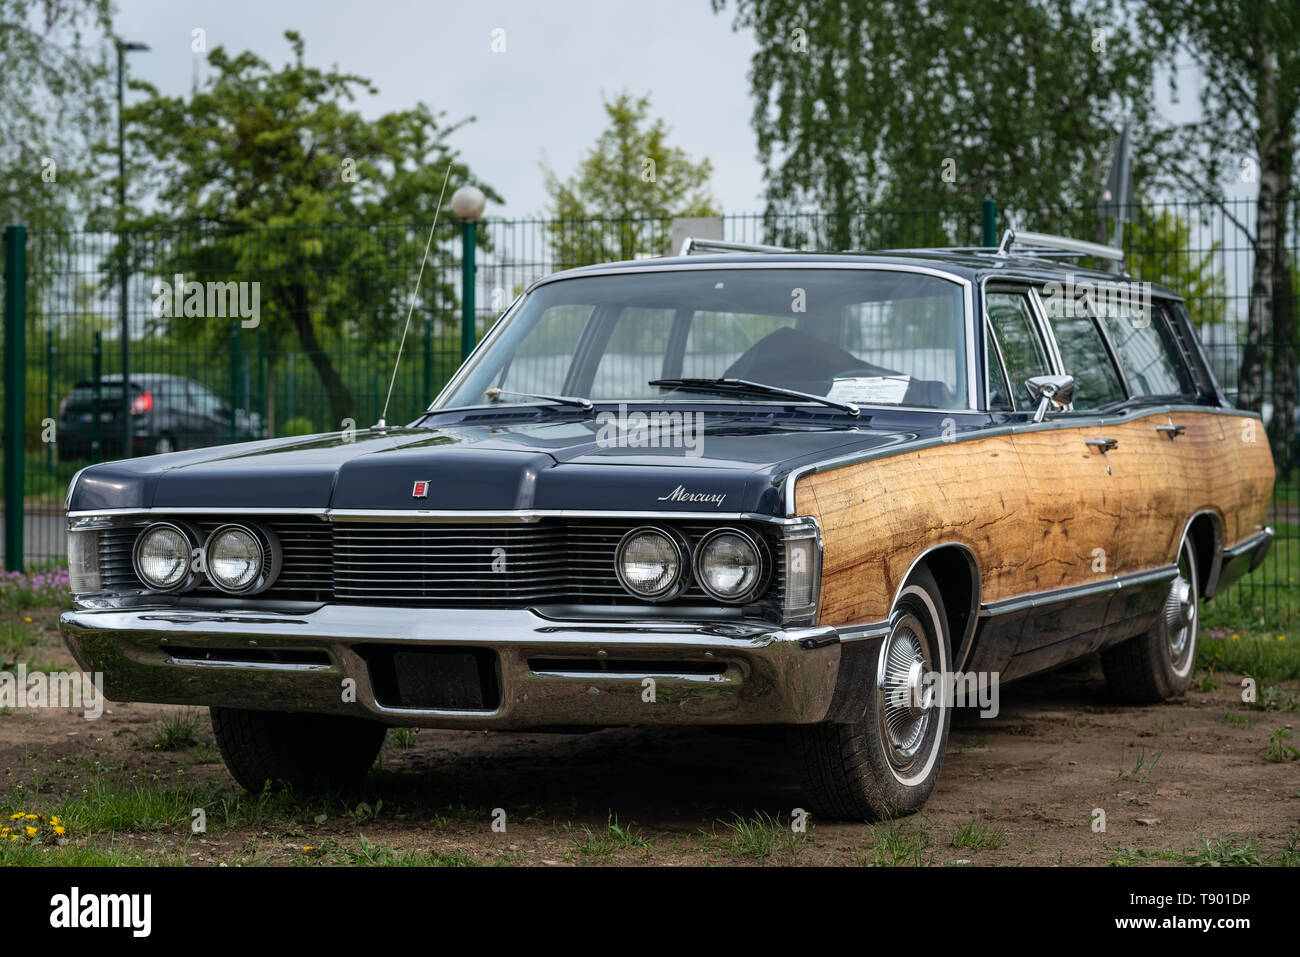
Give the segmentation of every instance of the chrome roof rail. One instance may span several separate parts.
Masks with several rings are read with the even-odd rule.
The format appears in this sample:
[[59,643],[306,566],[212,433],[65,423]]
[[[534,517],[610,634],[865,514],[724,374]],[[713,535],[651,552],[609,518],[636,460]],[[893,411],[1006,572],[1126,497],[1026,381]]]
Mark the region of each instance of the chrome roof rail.
[[679,254],[683,256],[721,252],[725,253],[731,252],[787,253],[796,251],[785,247],[719,240],[707,238],[688,237],[683,241]]
[[1060,257],[1093,257],[1120,263],[1124,261],[1125,255],[1123,250],[1107,245],[1050,234],[1016,230],[1010,227],[1004,234],[996,254],[1008,258],[1016,247],[1029,247],[1020,251],[1034,256],[1033,250],[1041,250],[1040,255],[1045,258]]

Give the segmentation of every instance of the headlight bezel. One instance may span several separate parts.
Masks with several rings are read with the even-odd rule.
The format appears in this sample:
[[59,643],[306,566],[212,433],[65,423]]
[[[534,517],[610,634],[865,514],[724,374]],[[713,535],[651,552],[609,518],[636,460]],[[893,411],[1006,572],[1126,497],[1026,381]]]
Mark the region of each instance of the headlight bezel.
[[[737,526],[724,526],[712,530],[701,537],[696,544],[692,555],[695,578],[703,592],[711,599],[729,605],[742,605],[750,602],[765,591],[773,565],[768,548],[762,537]],[[757,572],[750,586],[732,597],[718,592],[710,585],[704,573],[704,553],[709,544],[724,535],[733,535],[746,543],[754,553]]]
[[[138,533],[132,546],[132,568],[135,575],[147,592],[158,594],[181,594],[192,590],[200,584],[203,576],[194,566],[195,550],[201,547],[202,536],[196,529],[186,523],[173,521],[154,521],[144,526]],[[162,529],[170,529],[178,533],[187,544],[185,559],[186,575],[175,585],[164,587],[153,584],[150,579],[142,570],[140,560],[141,549],[148,535]]]
[[[269,588],[278,578],[282,564],[282,554],[277,537],[272,531],[257,524],[240,522],[227,522],[214,529],[206,538],[202,547],[202,563],[205,577],[212,586],[227,595],[243,597],[257,594]],[[256,574],[247,585],[239,587],[228,587],[212,571],[211,550],[223,533],[238,531],[247,534],[259,548],[261,555],[261,563]]]
[[[681,533],[669,527],[658,525],[640,525],[623,534],[615,551],[614,566],[617,578],[624,591],[637,600],[653,603],[661,603],[674,600],[687,590],[692,579],[691,560],[691,551],[689,544]],[[624,556],[628,545],[633,539],[642,534],[657,534],[669,542],[677,557],[677,574],[668,586],[653,594],[646,594],[630,585],[624,573]]]

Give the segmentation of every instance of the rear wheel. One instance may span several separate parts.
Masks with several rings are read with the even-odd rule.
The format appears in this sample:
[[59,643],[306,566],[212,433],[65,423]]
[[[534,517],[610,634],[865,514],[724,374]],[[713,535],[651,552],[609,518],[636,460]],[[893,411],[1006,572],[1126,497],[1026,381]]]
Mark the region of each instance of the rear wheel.
[[238,783],[250,792],[260,793],[268,780],[275,786],[288,785],[296,791],[326,790],[347,788],[359,782],[374,763],[385,737],[386,726],[370,720],[341,716],[273,712],[217,707],[210,707],[215,738],[227,768]]
[[825,724],[793,727],[788,733],[789,750],[814,814],[830,818],[880,820],[910,814],[920,809],[933,791],[939,775],[951,719],[951,704],[928,675],[947,675],[950,642],[942,598],[932,574],[923,567],[916,570],[900,596],[891,617],[891,628],[878,653],[873,694],[866,715],[855,724]]
[[1159,619],[1147,632],[1101,653],[1103,669],[1111,695],[1121,700],[1136,703],[1152,703],[1185,693],[1189,686],[1194,664],[1199,622],[1199,581],[1195,550],[1190,538],[1184,538],[1179,551],[1178,572],[1167,594]]

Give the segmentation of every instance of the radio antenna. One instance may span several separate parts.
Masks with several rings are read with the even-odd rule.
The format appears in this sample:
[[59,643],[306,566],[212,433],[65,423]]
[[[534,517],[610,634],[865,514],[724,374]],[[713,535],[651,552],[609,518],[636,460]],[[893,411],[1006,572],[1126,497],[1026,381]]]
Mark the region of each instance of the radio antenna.
[[451,167],[451,162],[449,162],[440,193],[434,219],[430,229],[407,316],[387,395],[381,416],[372,430],[381,430],[386,428],[386,416],[409,327],[410,321],[417,298],[425,265],[427,261],[432,240],[440,212]]

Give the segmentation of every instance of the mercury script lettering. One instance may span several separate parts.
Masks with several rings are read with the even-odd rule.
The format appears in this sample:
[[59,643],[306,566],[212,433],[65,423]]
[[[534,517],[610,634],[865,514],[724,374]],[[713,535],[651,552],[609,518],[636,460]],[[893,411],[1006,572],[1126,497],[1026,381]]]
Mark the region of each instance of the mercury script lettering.
[[689,502],[711,503],[718,507],[722,505],[726,495],[722,493],[696,492],[689,491],[680,485],[671,492],[664,496],[658,497],[658,501]]

